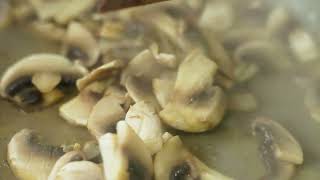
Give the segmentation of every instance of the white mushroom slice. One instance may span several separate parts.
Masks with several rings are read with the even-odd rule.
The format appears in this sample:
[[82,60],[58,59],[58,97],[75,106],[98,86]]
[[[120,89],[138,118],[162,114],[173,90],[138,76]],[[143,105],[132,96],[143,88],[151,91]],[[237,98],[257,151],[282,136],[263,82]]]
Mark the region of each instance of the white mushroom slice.
[[198,23],[200,28],[209,30],[213,32],[224,32],[232,26],[234,21],[234,11],[231,5],[231,4],[228,3],[224,1],[220,2],[212,1],[208,1],[206,4]]
[[125,120],[142,140],[146,145],[152,154],[154,154],[160,150],[162,146],[162,129],[161,122],[159,118],[154,109],[145,103],[143,102],[137,102],[135,105],[131,106],[129,110],[126,115]]
[[178,66],[178,61],[175,55],[171,54],[163,53],[159,53],[159,46],[157,44],[153,44],[150,46],[150,50],[157,62],[162,65],[169,68],[176,68],[177,64]]
[[50,174],[48,178],[48,180],[55,180],[57,175],[57,174],[62,167],[67,164],[74,161],[81,161],[85,159],[84,154],[82,152],[78,151],[71,151],[65,154],[57,160],[57,161],[53,167]]
[[109,133],[100,137],[99,142],[100,149],[103,161],[104,170],[106,179],[123,180],[127,180],[131,179],[138,180],[151,180],[153,173],[153,167],[151,155],[149,151],[143,142],[135,133],[126,122],[120,121],[117,125],[117,135],[111,134]]
[[214,179],[221,180],[231,180],[231,178],[227,177],[216,171],[208,167],[198,159],[191,154],[184,146],[182,142],[178,136],[173,137],[168,139],[164,145],[160,152],[157,153],[155,157],[154,164],[155,180],[173,180],[188,179],[193,180],[197,179],[214,180]]
[[289,35],[289,45],[292,50],[292,51],[299,61],[303,63],[303,62],[307,62],[315,60],[317,60],[319,56],[318,49],[318,48],[313,37],[308,33],[301,29],[294,29]]
[[71,162],[62,167],[57,174],[56,178],[54,180],[100,180],[104,180],[102,169],[96,164],[92,162],[88,161],[73,161],[75,162]]
[[152,81],[153,91],[154,94],[162,108],[166,107],[165,106],[169,101],[174,88],[174,87],[176,76],[175,72],[174,74],[166,74],[162,76],[159,78],[157,78]]
[[70,59],[75,61],[78,60],[84,65],[87,67],[91,67],[97,63],[100,53],[99,45],[98,45],[97,41],[88,29],[79,23],[75,22],[71,22],[68,26],[66,37],[64,42],[64,46],[65,46],[63,50],[65,55]]
[[62,105],[59,109],[59,114],[67,121],[72,124],[82,126],[86,126],[91,112],[94,106],[103,96],[104,92],[106,88],[105,84],[98,82],[94,82],[81,91],[78,96],[74,98],[68,102]]
[[116,61],[112,61],[99,67],[95,69],[85,76],[80,79],[77,80],[76,84],[79,91],[80,91],[86,87],[89,84],[95,81],[100,80],[113,76],[119,69],[123,67],[123,63],[117,60]]
[[214,78],[218,68],[216,64],[205,56],[199,51],[192,51],[180,65],[179,67],[174,89],[174,95],[178,98],[182,98],[190,100],[193,95],[198,95],[207,88],[210,87],[213,82]]
[[275,157],[279,160],[288,162],[296,164],[302,164],[303,160],[303,153],[300,145],[299,144],[291,134],[284,128],[279,124],[276,122],[266,118],[257,118],[259,119],[255,120],[252,126],[254,131],[255,131],[255,135],[260,136],[262,136],[262,138],[269,138],[266,140],[270,141],[273,151]]
[[134,77],[128,77],[125,86],[127,91],[130,96],[134,101],[134,102],[138,102],[143,101],[151,105],[158,111],[160,110],[160,106],[156,98],[152,92],[152,86],[142,80],[139,79]]
[[159,114],[162,120],[168,125],[174,128],[188,132],[203,132],[213,128],[219,124],[223,118],[227,104],[225,95],[222,89],[218,87],[212,87],[198,96],[193,97],[188,101],[184,102],[178,101],[173,101],[167,104],[163,110]]
[[55,163],[64,153],[62,148],[46,145],[41,144],[38,140],[38,138],[34,131],[28,129],[24,129],[19,132],[13,136],[8,145],[8,150],[7,159],[9,163],[11,169],[17,178],[22,179],[27,179],[42,180],[47,179]]
[[251,112],[256,110],[257,108],[257,102],[255,96],[251,93],[245,92],[243,93],[233,93],[229,95],[228,100],[228,108],[229,110],[242,111]]
[[108,132],[114,132],[115,127],[118,121],[122,120],[125,116],[125,112],[121,106],[124,102],[123,100],[116,97],[112,95],[110,95],[102,98],[93,108],[89,117],[87,126],[91,134],[95,136],[98,140],[100,136],[101,136]]
[[33,84],[34,85],[38,88],[40,92],[45,93],[47,93],[51,91],[60,83],[61,79],[62,79],[60,74],[56,73],[48,72],[39,72],[41,73],[36,73],[32,76],[32,80],[31,80]]

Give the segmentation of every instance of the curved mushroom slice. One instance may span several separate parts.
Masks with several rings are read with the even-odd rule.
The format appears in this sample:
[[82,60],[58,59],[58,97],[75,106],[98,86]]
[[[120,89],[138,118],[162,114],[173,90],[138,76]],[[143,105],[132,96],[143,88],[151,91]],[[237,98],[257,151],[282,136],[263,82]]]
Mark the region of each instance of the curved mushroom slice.
[[48,180],[55,180],[57,175],[57,174],[63,166],[71,162],[76,161],[81,161],[85,159],[84,154],[82,152],[78,151],[71,151],[65,154],[57,160],[57,161],[53,167],[50,174],[48,178]]
[[189,101],[184,102],[174,101],[167,104],[163,110],[159,114],[163,121],[168,125],[174,128],[188,132],[203,132],[213,128],[219,124],[223,118],[227,104],[225,95],[222,89],[218,87],[212,87],[207,90],[198,96],[191,97]]
[[48,145],[44,145],[39,142],[36,133],[33,131],[28,129],[24,129],[14,135],[8,145],[8,150],[7,159],[9,163],[11,169],[18,178],[23,179],[30,179],[41,180],[46,179],[49,175],[51,170],[55,163],[64,153],[62,148]]
[[64,104],[59,108],[59,112],[60,116],[61,116],[70,123],[73,124],[81,126],[85,126],[87,125],[90,114],[93,108],[97,103],[103,96],[107,85],[105,83],[99,82],[93,82],[93,83],[89,85],[80,92],[79,95],[68,102]]
[[54,180],[100,180],[104,180],[102,169],[96,164],[92,162],[88,161],[73,161],[75,162],[71,162],[62,167],[57,174],[56,178]]
[[157,153],[154,160],[154,164],[155,180],[171,180],[190,179],[194,180],[199,179],[212,179],[227,180],[231,180],[231,178],[225,176],[214,170],[209,168],[203,163],[198,159],[191,154],[184,146],[182,142],[178,136],[175,136],[168,139],[161,150],[161,151]]
[[276,122],[269,119],[263,118],[258,118],[252,123],[253,132],[255,136],[259,137],[260,144],[260,148],[264,162],[267,168],[267,175],[264,177],[274,177],[280,179],[290,179],[294,172],[295,165],[302,164],[303,160],[303,153],[300,145],[288,131]]
[[43,95],[55,90],[63,90],[63,87],[69,87],[73,85],[76,79],[77,79],[84,75],[86,71],[83,67],[70,63],[69,60],[61,56],[53,54],[35,54],[24,58],[10,67],[8,69],[4,74],[1,80],[0,87],[1,95],[4,97],[12,100],[19,104],[24,105],[34,104],[42,101],[41,100]]
[[94,37],[89,30],[87,30],[84,26],[79,23],[75,22],[71,22],[68,27],[65,38],[63,52],[68,58],[75,61],[79,60],[81,63],[87,67],[91,67],[97,63],[100,53],[100,49],[96,39]]
[[123,99],[117,98],[117,97],[113,95],[109,95],[102,98],[93,108],[89,117],[88,123],[87,126],[91,134],[93,134],[97,139],[104,134],[108,132],[113,132],[118,121],[122,120],[125,116],[125,113],[121,105],[124,104],[124,103]]
[[152,154],[154,154],[160,150],[162,146],[162,129],[160,120],[154,109],[150,106],[143,102],[139,102],[132,106],[131,106],[129,110],[126,115],[125,120],[131,127],[135,132],[143,141],[144,142],[151,153]]
[[123,63],[117,60],[115,60],[101,66],[95,69],[85,76],[80,79],[77,80],[76,84],[79,91],[80,91],[86,87],[89,84],[95,81],[102,80],[116,75],[117,71],[119,71],[124,65]]
[[289,33],[289,45],[292,50],[292,51],[296,57],[297,57],[300,62],[306,62],[316,60],[319,58],[319,54],[317,45],[313,37],[308,33],[301,29],[295,29]]
[[105,178],[108,179],[126,180],[130,179],[139,180],[151,180],[153,172],[153,167],[151,155],[149,151],[143,142],[135,133],[125,121],[120,121],[117,125],[117,135],[111,134],[109,133],[100,137],[99,142],[100,149],[103,160],[104,171],[105,173]]

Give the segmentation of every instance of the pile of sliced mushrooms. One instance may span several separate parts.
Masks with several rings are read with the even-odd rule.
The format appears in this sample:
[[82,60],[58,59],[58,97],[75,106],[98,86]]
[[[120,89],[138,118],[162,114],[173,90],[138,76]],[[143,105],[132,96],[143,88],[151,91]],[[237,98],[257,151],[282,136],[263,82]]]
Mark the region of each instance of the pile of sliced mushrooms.
[[[32,54],[19,60],[3,73],[0,85],[1,96],[22,108],[30,108],[40,110],[62,101],[58,114],[68,123],[86,128],[96,140],[68,148],[44,145],[39,141],[37,133],[29,129],[24,129],[14,135],[9,143],[7,159],[13,172],[18,179],[33,180],[94,180],[180,180],[184,179],[223,180],[237,178],[228,176],[208,167],[190,152],[184,145],[180,137],[168,132],[174,129],[190,133],[202,133],[213,130],[224,120],[227,113],[231,111],[253,112],[257,109],[258,103],[255,97],[245,86],[257,73],[263,73],[262,68],[271,67],[286,71],[296,64],[312,62],[320,56],[311,34],[303,29],[292,17],[289,10],[284,7],[273,7],[260,0],[252,0],[248,3],[232,4],[228,1],[196,0],[176,0],[146,7],[129,9],[116,12],[103,13],[96,10],[97,0],[61,0],[51,1],[43,0],[11,1],[1,0],[0,5],[0,28],[10,24],[23,24],[34,32],[62,46],[59,54]],[[275,121],[267,118],[258,118],[252,122],[252,132],[257,138],[267,173],[261,178],[285,180],[293,176],[295,167],[303,163],[303,153],[299,144],[287,129]],[[236,25],[238,13],[265,17],[264,26],[258,27]],[[73,96],[76,90],[76,96],[66,102],[64,98]]]

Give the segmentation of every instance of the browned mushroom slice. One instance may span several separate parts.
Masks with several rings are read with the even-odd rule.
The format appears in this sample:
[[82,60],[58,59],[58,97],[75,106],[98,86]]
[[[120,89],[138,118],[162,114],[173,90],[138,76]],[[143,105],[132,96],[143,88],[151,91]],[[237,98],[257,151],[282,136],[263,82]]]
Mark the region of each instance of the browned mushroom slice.
[[91,134],[93,134],[97,139],[104,134],[108,132],[114,132],[115,127],[118,121],[122,120],[125,117],[125,113],[121,105],[124,104],[124,100],[116,97],[114,95],[110,95],[102,98],[93,108],[89,117],[87,126]]
[[90,180],[88,179],[97,180],[104,180],[102,169],[99,166],[99,165],[89,161],[74,161],[69,163],[68,163],[59,170],[55,179],[53,180]]
[[79,61],[84,65],[87,67],[91,67],[97,63],[100,53],[99,45],[98,45],[97,41],[88,29],[79,23],[75,22],[71,22],[69,25],[66,33],[66,37],[64,42],[63,53],[70,59],[75,61]]
[[191,154],[184,146],[182,142],[178,136],[175,136],[168,139],[164,145],[160,152],[157,153],[155,157],[154,164],[155,180],[173,180],[188,179],[192,180],[201,179],[212,179],[227,180],[231,180],[232,178],[227,177],[216,171],[208,167],[198,159]]
[[19,179],[31,179],[40,180],[47,179],[55,163],[64,153],[62,148],[46,145],[41,144],[38,140],[38,138],[34,131],[27,129],[23,129],[12,137],[11,141],[9,142],[8,149],[7,159],[9,163],[11,169],[14,173]]
[[260,142],[260,148],[262,155],[262,157],[267,169],[267,173],[264,178],[271,179],[282,179],[284,180],[289,179],[292,177],[296,165],[302,164],[303,160],[303,153],[301,148],[299,144],[289,132],[279,124],[276,122],[266,118],[258,118],[253,122],[252,126],[254,135],[258,137]]
[[155,109],[147,104],[143,102],[139,102],[130,107],[130,108],[126,115],[125,120],[131,127],[135,132],[143,141],[144,142],[151,153],[152,154],[154,154],[160,150],[162,146],[162,128],[161,124],[160,119],[156,113]]
[[[36,54],[26,57],[19,61],[15,64],[8,68],[2,77],[1,81],[0,86],[1,95],[6,98],[12,100],[20,105],[27,105],[41,103],[48,104],[43,97],[44,96],[48,97],[52,91],[61,91],[61,95],[64,89],[68,87],[72,87],[77,79],[84,75],[86,71],[83,67],[70,63],[69,60],[59,55],[51,54]],[[58,100],[57,98],[53,103]]]
[[308,33],[301,29],[295,29],[291,31],[289,35],[289,45],[292,50],[293,53],[297,58],[300,62],[306,62],[316,60],[319,58],[319,54],[317,45],[314,39],[311,34]]
[[153,173],[153,167],[151,155],[149,151],[143,142],[135,133],[126,122],[120,121],[117,125],[117,135],[112,134],[108,133],[100,137],[99,142],[100,149],[103,160],[104,171],[106,180],[107,179],[127,180],[129,179],[136,180],[151,180]]
[[86,126],[91,112],[94,106],[103,96],[106,88],[106,84],[101,82],[94,82],[88,86],[81,91],[78,96],[77,96],[68,102],[62,105],[59,109],[59,114],[67,121],[72,124],[78,125],[81,126]]
[[57,161],[53,167],[50,174],[48,178],[48,180],[55,180],[57,175],[57,174],[63,166],[71,162],[76,161],[81,161],[85,159],[84,154],[82,152],[78,151],[71,151],[65,154],[57,160]]

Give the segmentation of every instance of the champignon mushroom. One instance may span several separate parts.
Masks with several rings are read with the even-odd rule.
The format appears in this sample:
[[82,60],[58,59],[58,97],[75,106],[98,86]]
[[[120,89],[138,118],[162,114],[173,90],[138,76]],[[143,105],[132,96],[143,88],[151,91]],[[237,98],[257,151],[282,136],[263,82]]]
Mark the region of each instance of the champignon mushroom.
[[293,53],[297,58],[300,62],[307,62],[311,61],[316,60],[319,58],[318,48],[316,43],[313,37],[307,32],[301,29],[295,29],[291,31],[289,35],[289,45]]
[[265,118],[258,118],[253,122],[252,127],[254,135],[259,138],[260,145],[260,149],[262,157],[267,169],[267,173],[264,177],[268,179],[278,179],[285,180],[291,178],[294,172],[295,166],[302,164],[303,160],[303,153],[300,145],[290,133],[278,123],[269,119]]
[[60,116],[64,118],[67,121],[72,124],[82,126],[86,126],[88,122],[89,117],[93,108],[102,97],[103,97],[107,84],[102,82],[93,82],[81,91],[78,96],[77,96],[68,102],[64,104],[59,108],[59,112]]
[[113,132],[118,121],[122,120],[125,116],[125,112],[121,105],[125,103],[125,101],[124,97],[115,97],[117,96],[111,94],[102,98],[93,108],[89,117],[87,126],[91,134],[95,136],[98,140],[100,136],[101,136],[108,132]]
[[151,153],[152,154],[154,154],[160,150],[162,146],[162,128],[161,124],[160,119],[156,113],[155,109],[149,105],[143,102],[137,102],[137,103],[130,107],[130,108],[126,115],[125,120],[131,127],[135,132],[143,141],[144,142]]
[[7,69],[3,76],[1,80],[0,87],[1,96],[9,99],[21,105],[26,105],[33,104],[41,102],[42,96],[51,92],[55,90],[63,91],[65,87],[69,87],[73,85],[76,79],[77,79],[84,75],[86,71],[83,67],[70,63],[69,60],[59,55],[51,54],[35,54],[30,56],[29,56],[22,59]]
[[92,162],[88,161],[74,161],[69,163],[68,163],[59,170],[55,179],[54,180],[100,180],[104,180],[102,169],[96,164]]
[[83,153],[80,151],[71,151],[65,154],[57,160],[57,161],[53,167],[50,174],[48,178],[48,180],[55,180],[57,175],[57,174],[63,166],[71,162],[76,161],[81,161],[85,159],[84,153]]
[[87,67],[91,67],[96,64],[100,55],[100,48],[95,38],[91,33],[90,31],[85,28],[87,27],[85,27],[79,23],[75,22],[71,22],[68,26],[64,42],[63,53],[70,59],[75,61],[79,61],[84,65]]
[[55,163],[64,153],[62,148],[49,145],[44,145],[40,143],[38,137],[34,131],[28,129],[24,129],[14,135],[10,141],[8,145],[8,150],[7,159],[9,163],[11,169],[17,178],[22,179],[26,179],[43,180],[48,178],[49,174]]
[[153,167],[151,155],[149,151],[143,142],[135,133],[125,121],[120,121],[117,125],[117,135],[108,133],[100,137],[99,142],[100,149],[103,161],[105,179],[130,180],[151,180],[153,173]]
[[155,180],[175,180],[188,179],[192,180],[203,179],[212,179],[227,180],[231,180],[231,178],[227,177],[216,171],[208,167],[198,159],[191,154],[184,146],[182,142],[178,136],[175,136],[168,139],[165,143],[162,149],[155,155],[154,164]]
[[184,131],[193,132],[202,132],[214,127],[220,122],[224,114],[226,106],[226,99],[223,91],[221,88],[212,86],[213,80],[217,70],[217,65],[198,51],[191,53],[181,64],[179,68],[171,100],[160,113],[160,116],[167,125]]

